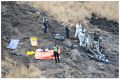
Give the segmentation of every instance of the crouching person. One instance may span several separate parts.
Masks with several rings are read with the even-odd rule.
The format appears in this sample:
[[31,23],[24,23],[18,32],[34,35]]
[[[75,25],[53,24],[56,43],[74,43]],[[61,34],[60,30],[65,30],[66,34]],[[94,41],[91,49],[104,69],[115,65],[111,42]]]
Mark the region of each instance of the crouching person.
[[55,61],[56,63],[60,63],[59,55],[58,50],[58,46],[56,44],[53,49],[54,53]]
[[101,38],[98,31],[97,33],[94,33],[94,42],[96,50],[101,54],[100,49],[100,44],[102,40],[102,36]]

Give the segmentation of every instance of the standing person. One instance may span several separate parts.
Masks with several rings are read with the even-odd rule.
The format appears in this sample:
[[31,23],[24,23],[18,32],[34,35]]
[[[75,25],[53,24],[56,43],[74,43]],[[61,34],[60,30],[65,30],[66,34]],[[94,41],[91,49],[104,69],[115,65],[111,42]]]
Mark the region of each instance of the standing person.
[[80,31],[82,31],[82,27],[80,23],[80,20],[76,25],[76,29],[75,36],[73,37],[77,37],[78,36]]
[[85,46],[87,47],[89,44],[89,38],[88,31],[86,31],[85,36]]
[[58,46],[56,44],[53,49],[54,53],[55,60],[56,64],[58,61],[60,63],[58,50]]
[[86,46],[86,37],[85,39],[86,31],[84,25],[82,28],[81,36],[80,35],[79,40],[80,38],[81,37],[81,44],[82,42],[81,46]]
[[83,46],[83,42],[85,41],[85,31],[86,31],[84,27],[80,24],[80,23],[79,21],[76,25],[76,29],[75,36],[76,38],[78,36],[80,44],[80,46]]
[[44,28],[44,33],[47,33],[48,31],[48,21],[46,15],[44,18],[43,16],[43,20]]
[[70,24],[68,24],[65,29],[66,31],[66,36],[68,40],[69,38],[69,34],[70,28]]

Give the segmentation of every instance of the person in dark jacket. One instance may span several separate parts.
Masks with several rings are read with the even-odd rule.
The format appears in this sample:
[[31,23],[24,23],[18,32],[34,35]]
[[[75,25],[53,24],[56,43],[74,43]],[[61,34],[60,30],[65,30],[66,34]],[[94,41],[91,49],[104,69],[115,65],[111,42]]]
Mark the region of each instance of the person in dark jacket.
[[68,27],[67,25],[65,29],[66,31],[66,35],[67,39],[69,39],[69,35],[70,27],[69,29],[70,25],[69,23]]
[[53,48],[55,60],[56,63],[60,63],[59,55],[58,50],[58,46],[56,44],[54,48]]
[[47,17],[43,17],[43,21],[44,29],[44,33],[47,33],[48,31],[48,22]]

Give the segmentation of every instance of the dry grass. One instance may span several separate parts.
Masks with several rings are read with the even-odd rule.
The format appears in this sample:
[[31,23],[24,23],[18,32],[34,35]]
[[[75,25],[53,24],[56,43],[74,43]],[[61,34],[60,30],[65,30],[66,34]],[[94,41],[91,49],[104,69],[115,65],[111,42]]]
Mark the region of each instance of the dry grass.
[[21,65],[16,67],[15,68],[15,69],[9,71],[9,72],[6,76],[6,78],[37,78],[38,77],[39,78],[41,73],[40,70],[35,67],[36,66],[30,65],[30,68],[29,69],[23,65]]
[[2,77],[5,78],[37,78],[41,77],[41,71],[37,68],[39,67],[34,66],[33,64],[29,64],[29,68],[28,68],[24,65],[18,62],[14,61],[8,57],[7,56],[4,60],[3,59],[1,64],[2,70]]
[[101,17],[105,17],[110,20],[113,20],[118,21],[119,17],[119,6],[117,1],[115,2],[116,1],[111,1],[99,2],[101,1],[95,2],[97,1],[91,2],[76,2],[78,1],[72,2],[74,1],[65,2],[59,1],[61,2],[56,1],[52,2],[48,2],[40,1],[42,2],[38,1],[40,2],[29,2],[29,4],[36,8],[40,9],[48,13],[50,17],[51,16],[54,17],[56,20],[61,21],[65,23],[69,21],[69,20],[72,21],[72,24],[78,22],[76,21],[80,20],[84,23],[88,22],[85,19],[85,17],[90,17],[92,12],[96,13],[97,15]]

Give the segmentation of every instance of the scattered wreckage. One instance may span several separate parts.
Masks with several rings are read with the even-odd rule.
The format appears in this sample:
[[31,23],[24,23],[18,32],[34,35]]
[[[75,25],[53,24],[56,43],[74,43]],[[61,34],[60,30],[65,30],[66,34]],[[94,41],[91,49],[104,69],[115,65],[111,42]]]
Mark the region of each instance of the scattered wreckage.
[[91,58],[92,59],[94,59],[105,63],[109,63],[109,61],[107,57],[103,54],[101,53],[95,52],[89,49],[88,51],[87,49],[87,56]]
[[98,40],[97,41],[93,39],[95,38],[95,33],[94,32],[92,33],[88,33],[87,37],[85,38],[88,39],[89,42],[90,43],[85,46],[87,50],[87,56],[91,58],[105,63],[109,63],[110,62],[106,56],[106,55],[103,54],[104,51],[103,51],[101,47],[102,47],[101,44],[102,46],[101,42],[102,44],[102,38],[99,34],[98,36]]

